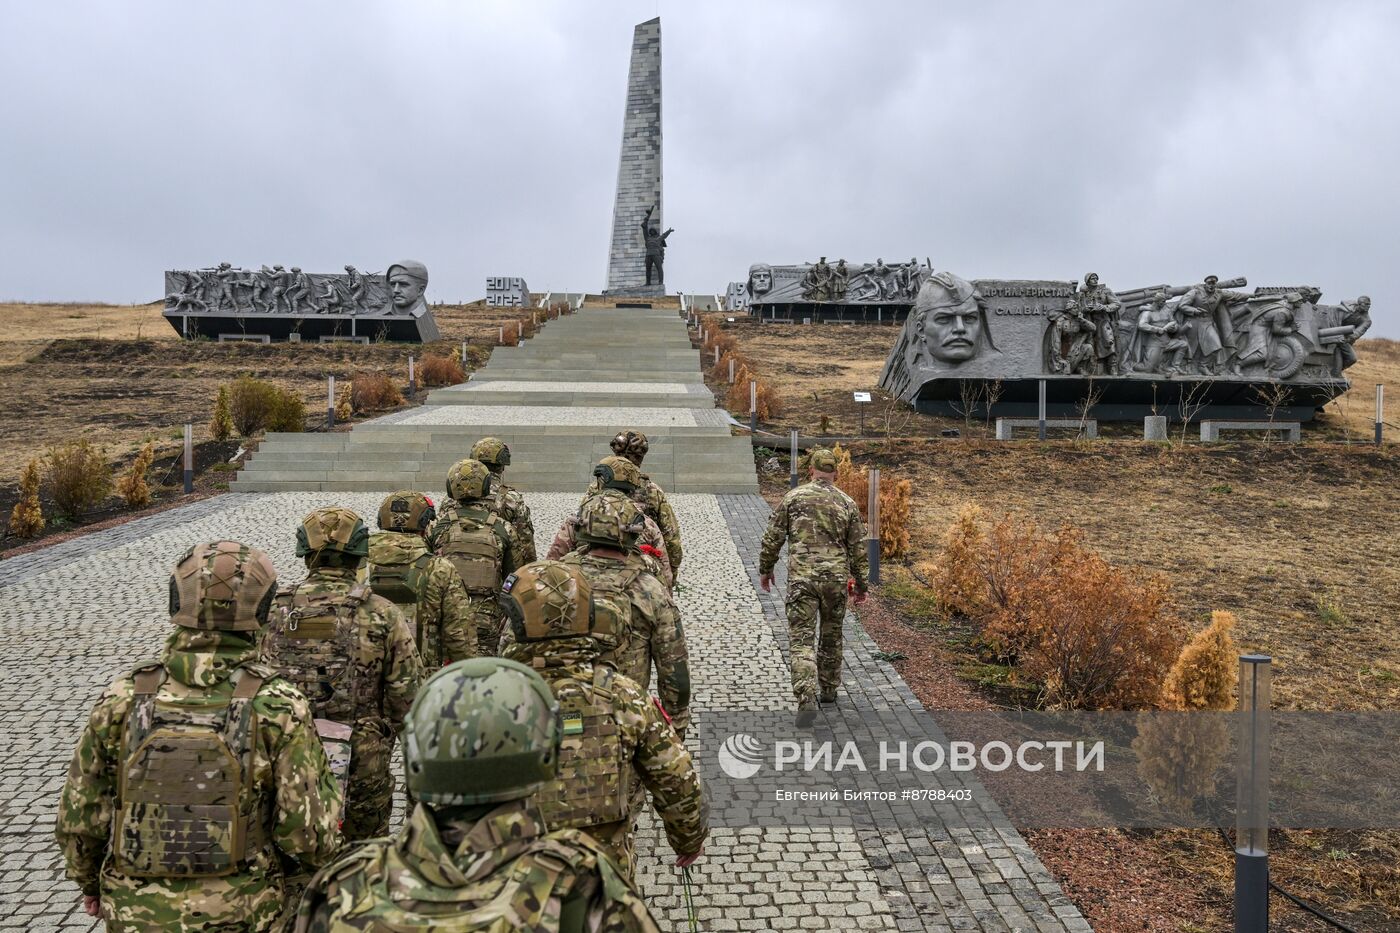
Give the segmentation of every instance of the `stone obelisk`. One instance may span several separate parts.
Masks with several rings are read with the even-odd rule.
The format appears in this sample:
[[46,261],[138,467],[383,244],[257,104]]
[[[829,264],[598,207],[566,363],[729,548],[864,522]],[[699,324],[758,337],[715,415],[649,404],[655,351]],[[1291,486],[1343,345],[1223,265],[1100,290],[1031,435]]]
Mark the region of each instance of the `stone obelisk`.
[[659,17],[635,26],[632,44],[616,195],[613,217],[606,290],[609,295],[660,296],[666,294],[664,285],[646,286],[645,244],[642,227],[648,208],[654,207],[650,222],[664,232],[662,197],[661,74],[661,32]]

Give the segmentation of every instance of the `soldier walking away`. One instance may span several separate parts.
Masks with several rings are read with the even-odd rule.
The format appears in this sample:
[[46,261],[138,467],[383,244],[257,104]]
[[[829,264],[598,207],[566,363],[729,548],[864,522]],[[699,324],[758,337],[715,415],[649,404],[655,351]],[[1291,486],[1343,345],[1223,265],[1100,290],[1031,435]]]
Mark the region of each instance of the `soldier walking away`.
[[508,446],[497,438],[487,437],[479,440],[471,448],[470,457],[483,463],[493,475],[492,494],[490,498],[491,510],[511,525],[520,550],[521,564],[536,560],[535,535],[531,513],[523,495],[504,482],[504,471],[511,461],[511,454]]
[[471,599],[480,656],[497,654],[504,619],[498,601],[501,583],[510,572],[524,563],[520,546],[510,525],[491,510],[491,496],[495,478],[484,464],[474,459],[465,459],[455,463],[448,473],[446,487],[452,505],[436,521],[429,532],[428,546],[437,555],[447,559],[457,571]]
[[[610,456],[602,459],[593,471],[594,480],[584,495],[580,505],[580,510],[592,498],[600,496],[612,496],[629,500],[640,509],[635,497],[644,479],[634,462],[619,456]],[[642,512],[642,526],[638,534],[637,549],[652,572],[670,590],[674,585],[669,553],[660,528],[646,513]],[[547,554],[548,559],[559,559],[580,547],[576,539],[579,517],[575,514],[566,517],[555,537]]]
[[377,518],[381,531],[369,537],[367,582],[374,593],[395,604],[408,622],[426,672],[479,654],[473,606],[462,580],[450,562],[429,552],[425,536],[435,517],[434,505],[428,497],[416,491],[399,491],[384,499]]
[[558,703],[539,674],[518,663],[495,658],[481,658],[452,664],[427,680],[408,714],[404,735],[405,782],[416,805],[395,837],[368,841],[319,873],[310,883],[297,909],[293,930],[297,933],[350,930],[532,931],[536,933],[661,933],[638,891],[595,839],[576,829],[549,829],[533,794],[556,775],[563,738]]
[[389,765],[394,743],[422,676],[421,662],[407,621],[392,603],[376,595],[357,578],[367,556],[369,532],[360,516],[347,508],[329,507],[311,511],[298,527],[296,552],[310,570],[305,581],[279,592],[262,649],[262,659],[299,686],[311,702],[317,725],[338,777],[345,787],[345,813],[342,829],[349,842],[388,833],[394,787]]
[[299,306],[303,301],[313,313],[320,310],[314,302],[314,285],[308,274],[294,266],[289,271],[291,280],[291,284],[286,293],[286,297],[289,313],[294,314],[305,313],[300,310]]
[[352,265],[345,265],[344,269],[347,277],[346,290],[350,306],[350,313],[355,314],[364,313],[366,310],[365,301],[366,287],[363,275]]
[[819,686],[821,703],[836,703],[842,664],[842,630],[849,586],[854,592],[853,603],[865,602],[868,568],[864,526],[855,501],[833,485],[837,464],[832,451],[816,447],[809,456],[810,481],[788,492],[772,515],[761,545],[759,568],[763,592],[769,592],[774,581],[774,568],[785,540],[788,548],[788,567],[786,609],[789,624],[792,687],[804,722],[817,707]]
[[579,568],[550,560],[526,565],[506,580],[502,597],[512,636],[506,656],[540,671],[560,705],[564,735],[557,776],[540,790],[536,798],[547,826],[584,829],[607,849],[629,879],[635,874],[634,830],[645,800],[641,786],[651,793],[679,866],[689,866],[701,855],[708,830],[708,808],[695,767],[679,736],[640,685],[605,662],[602,652],[615,648],[623,634],[616,626],[624,623],[598,599],[599,594]]
[[[681,538],[681,532],[677,518],[661,487],[646,474],[641,473],[635,489],[629,494],[645,515],[656,523],[662,533],[673,577],[677,574],[683,556]],[[643,432],[629,429],[618,433],[610,442],[610,447],[614,454],[630,461],[640,469],[649,450],[649,440]],[[594,488],[600,488],[600,482],[595,479]]]
[[647,210],[641,225],[645,247],[645,285],[652,285],[653,268],[656,274],[656,284],[660,285],[664,284],[664,253],[669,235],[675,231],[669,227],[664,233],[660,232],[659,226],[651,224],[651,217],[657,206],[653,206]]
[[93,709],[74,752],[58,809],[56,835],[66,861],[67,875],[81,888],[84,911],[115,930],[268,930],[304,878],[331,858],[341,842],[336,823],[342,800],[319,741],[307,700],[291,683],[257,661],[259,633],[266,624],[276,587],[275,571],[267,554],[230,540],[191,547],[176,564],[169,585],[172,631],[159,661],[144,664],[110,684]]

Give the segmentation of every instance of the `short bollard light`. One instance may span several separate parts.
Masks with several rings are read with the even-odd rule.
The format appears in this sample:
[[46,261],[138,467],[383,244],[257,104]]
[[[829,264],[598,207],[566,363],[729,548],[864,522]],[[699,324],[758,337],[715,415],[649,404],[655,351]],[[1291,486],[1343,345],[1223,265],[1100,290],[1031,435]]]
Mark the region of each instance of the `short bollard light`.
[[1271,659],[1268,655],[1248,654],[1239,658],[1239,704],[1236,723],[1236,750],[1235,927],[1237,933],[1268,933],[1268,828],[1270,759]]

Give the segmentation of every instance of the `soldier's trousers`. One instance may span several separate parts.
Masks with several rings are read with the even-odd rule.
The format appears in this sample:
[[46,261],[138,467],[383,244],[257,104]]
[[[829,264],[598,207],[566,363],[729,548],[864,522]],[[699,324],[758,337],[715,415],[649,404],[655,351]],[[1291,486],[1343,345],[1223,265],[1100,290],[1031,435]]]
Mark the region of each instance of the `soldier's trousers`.
[[493,601],[473,595],[472,604],[476,620],[479,649],[479,657],[491,657],[500,655],[500,640],[505,621],[504,611]]
[[840,684],[842,656],[842,629],[847,603],[846,579],[832,578],[790,578],[786,597],[793,691],[798,700],[816,699],[818,687],[825,692],[834,692]]
[[388,835],[393,803],[394,782],[390,768],[394,737],[385,722],[374,719],[356,722],[351,737],[352,755],[349,774],[342,831],[347,843]]

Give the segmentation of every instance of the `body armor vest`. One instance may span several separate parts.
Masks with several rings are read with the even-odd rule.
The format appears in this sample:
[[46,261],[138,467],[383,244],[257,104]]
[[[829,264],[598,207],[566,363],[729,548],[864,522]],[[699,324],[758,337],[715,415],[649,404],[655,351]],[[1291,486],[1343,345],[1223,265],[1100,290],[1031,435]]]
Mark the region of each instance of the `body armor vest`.
[[256,811],[250,791],[255,720],[252,701],[261,686],[274,672],[259,665],[244,665],[233,674],[233,695],[225,706],[194,708],[159,703],[155,697],[167,674],[164,667],[158,664],[139,669],[134,676],[134,702],[125,724],[113,842],[114,867],[123,875],[142,878],[177,878],[223,876],[241,870],[249,855],[265,846],[264,828],[270,814]]
[[556,778],[537,791],[535,801],[550,829],[581,828],[627,820],[631,814],[630,790],[633,780],[631,760],[623,748],[619,726],[614,715],[617,703],[612,691],[613,669],[603,664],[593,664],[591,685],[566,678],[550,682],[561,709],[563,735]]
[[440,554],[450,561],[460,576],[469,594],[476,596],[494,596],[500,589],[506,546],[502,533],[493,521],[494,515],[484,507],[461,507],[437,546]]
[[416,633],[416,616],[417,608],[426,588],[429,568],[433,557],[431,553],[425,553],[409,563],[370,563],[366,582],[375,594],[393,603],[401,610]]
[[587,575],[592,588],[595,617],[611,619],[611,630],[614,634],[614,644],[606,646],[599,658],[612,663],[624,656],[632,635],[632,604],[630,596],[631,589],[642,572],[642,568],[619,565],[619,570]]

